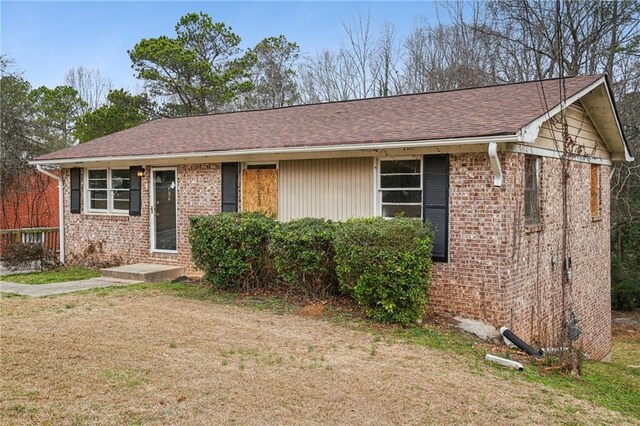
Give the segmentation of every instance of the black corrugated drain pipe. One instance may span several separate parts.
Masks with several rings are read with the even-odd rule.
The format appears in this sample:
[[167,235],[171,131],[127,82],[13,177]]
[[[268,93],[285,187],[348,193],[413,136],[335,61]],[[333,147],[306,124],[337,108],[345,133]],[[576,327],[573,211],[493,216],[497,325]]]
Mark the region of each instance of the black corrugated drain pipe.
[[542,356],[544,351],[540,350],[536,351],[535,349],[526,343],[506,327],[503,327],[499,330],[502,336],[507,339],[511,342],[516,346],[524,351],[529,355],[534,356]]

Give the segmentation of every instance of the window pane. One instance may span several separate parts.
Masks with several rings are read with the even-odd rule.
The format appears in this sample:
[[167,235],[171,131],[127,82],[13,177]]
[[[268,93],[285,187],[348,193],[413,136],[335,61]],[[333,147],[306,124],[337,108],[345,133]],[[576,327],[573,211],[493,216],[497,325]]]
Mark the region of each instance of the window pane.
[[114,198],[113,205],[113,209],[116,210],[129,210],[129,200],[128,198],[125,200],[115,200]]
[[107,189],[107,170],[89,170],[88,175],[89,173],[89,189]]
[[380,165],[381,167],[381,174],[411,173],[420,173],[420,160],[401,160],[397,161],[381,161]]
[[420,188],[420,184],[421,176],[419,175],[381,175],[381,188]]
[[391,218],[404,213],[404,217],[421,218],[421,205],[382,205],[382,216],[384,217]]
[[126,189],[130,188],[129,182],[130,184],[130,177],[128,169],[122,169],[120,170],[112,170],[112,188],[117,189],[121,188]]
[[97,191],[93,190],[91,191],[90,192],[90,198],[93,199],[102,199],[106,200],[107,198],[107,191]]
[[112,192],[113,196],[113,199],[116,200],[128,200],[129,198],[129,191],[114,191]]
[[104,170],[89,170],[89,179],[107,179],[107,171],[106,169]]
[[112,191],[113,203],[113,210],[129,210],[129,191],[123,190],[118,191]]
[[382,203],[420,203],[422,200],[422,191],[408,191],[382,191]]
[[90,199],[90,209],[101,210],[107,210],[107,191],[89,191]]

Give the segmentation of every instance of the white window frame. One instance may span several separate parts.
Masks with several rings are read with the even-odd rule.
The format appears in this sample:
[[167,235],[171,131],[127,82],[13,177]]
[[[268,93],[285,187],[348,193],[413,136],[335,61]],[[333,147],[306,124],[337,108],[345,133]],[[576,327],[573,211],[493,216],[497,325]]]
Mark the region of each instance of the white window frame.
[[[97,167],[93,168],[86,168],[84,175],[84,193],[85,197],[84,209],[85,213],[94,214],[123,215],[129,215],[129,210],[117,209],[113,208],[113,191],[125,191],[129,193],[130,189],[116,189],[112,188],[112,170],[125,170],[129,171],[129,168],[120,168],[116,167],[112,168],[108,167]],[[89,188],[89,173],[94,170],[107,170],[107,189],[93,189]],[[91,209],[91,191],[103,191],[107,190],[107,209]]]
[[[150,241],[150,253],[156,253],[177,254],[180,240],[180,231],[178,226],[179,220],[178,200],[179,194],[178,171],[177,167],[154,167],[150,168],[149,177],[149,200],[150,204],[149,213]],[[156,171],[174,171],[176,188],[175,192],[176,230],[176,250],[156,249],[155,246],[156,242],[155,203],[155,196],[154,173]]]
[[[376,205],[375,210],[376,216],[382,216],[382,205],[418,205],[418,203],[382,203],[382,191],[415,191],[419,190],[421,194],[419,206],[421,212],[420,219],[423,219],[424,213],[424,190],[423,186],[424,174],[423,156],[402,156],[398,157],[377,157],[375,164],[375,191],[376,189],[375,200]],[[390,189],[381,187],[381,162],[388,161],[401,161],[404,160],[420,160],[420,186],[415,188],[396,188]]]

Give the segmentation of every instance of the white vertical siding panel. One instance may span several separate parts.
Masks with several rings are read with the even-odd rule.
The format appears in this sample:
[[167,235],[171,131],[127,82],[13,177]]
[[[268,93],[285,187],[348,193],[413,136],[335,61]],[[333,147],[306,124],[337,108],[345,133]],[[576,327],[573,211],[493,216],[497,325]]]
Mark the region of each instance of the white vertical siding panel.
[[304,217],[321,217],[334,220],[345,220],[351,217],[367,217],[372,215],[373,195],[373,176],[371,172],[373,164],[373,158],[344,158],[342,159],[295,160],[280,161],[279,166],[280,183],[279,204],[281,206],[280,219],[287,220]]

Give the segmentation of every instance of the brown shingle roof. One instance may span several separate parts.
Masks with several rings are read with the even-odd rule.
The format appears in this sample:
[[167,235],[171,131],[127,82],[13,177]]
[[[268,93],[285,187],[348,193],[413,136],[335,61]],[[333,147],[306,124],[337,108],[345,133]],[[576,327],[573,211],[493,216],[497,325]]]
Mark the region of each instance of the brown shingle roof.
[[[180,154],[266,148],[303,147],[401,141],[426,140],[514,134],[521,128],[560,103],[558,79],[447,91],[298,106],[275,109],[248,111],[158,120],[45,155],[36,160],[52,160],[164,154]],[[599,79],[600,75],[571,77],[565,80],[567,96],[571,96]],[[546,98],[546,108],[542,97],[542,87]]]

